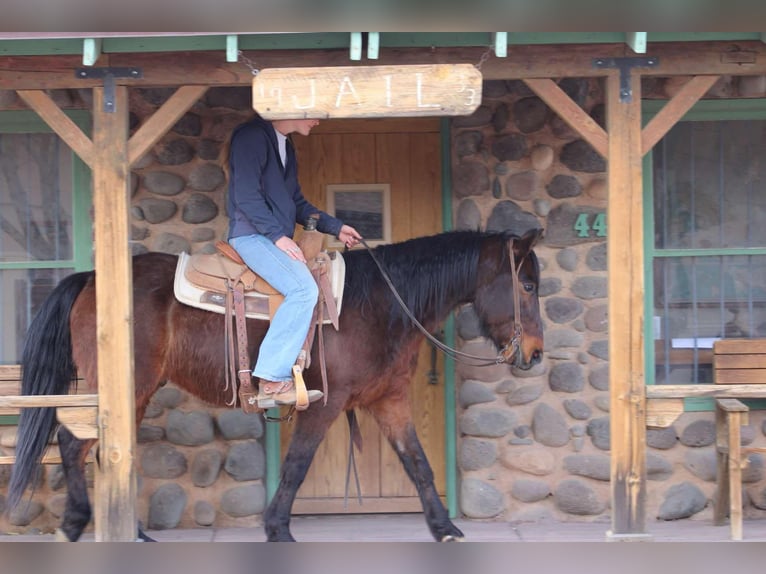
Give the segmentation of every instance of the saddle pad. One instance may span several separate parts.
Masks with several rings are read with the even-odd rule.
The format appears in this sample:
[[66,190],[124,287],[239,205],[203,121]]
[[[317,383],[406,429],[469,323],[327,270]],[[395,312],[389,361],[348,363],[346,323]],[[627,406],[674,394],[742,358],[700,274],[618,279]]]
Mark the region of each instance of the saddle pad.
[[[174,291],[176,299],[187,305],[221,314],[225,314],[225,297],[219,293],[202,289],[186,280],[186,272],[191,260],[191,256],[184,252],[180,252],[178,260],[174,283]],[[345,276],[345,262],[340,252],[331,252],[330,257],[330,266],[328,272],[332,294],[337,306],[339,316],[341,312]],[[255,319],[269,320],[269,296],[258,292],[251,291],[245,293],[246,316]],[[323,323],[331,324],[330,318],[326,318]]]

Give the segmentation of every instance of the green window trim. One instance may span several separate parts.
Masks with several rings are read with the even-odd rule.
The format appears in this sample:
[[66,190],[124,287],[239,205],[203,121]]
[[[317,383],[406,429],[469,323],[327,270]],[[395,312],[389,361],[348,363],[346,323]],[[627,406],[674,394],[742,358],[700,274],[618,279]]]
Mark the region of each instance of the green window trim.
[[[766,255],[766,248],[702,249],[656,249],[654,245],[654,224],[653,149],[642,158],[644,222],[644,275],[645,279],[644,316],[651,317],[654,309],[654,289],[649,287],[654,285],[653,261],[657,257],[675,257],[707,255]],[[699,101],[678,121],[766,120],[766,99],[756,98],[752,99],[723,99]],[[645,380],[647,385],[655,385],[655,354],[654,345],[645,345]],[[642,105],[642,120],[644,125],[665,106],[667,100],[643,100]],[[684,403],[685,411],[711,411],[714,407],[714,400],[707,398],[685,398]],[[766,409],[766,399],[743,399],[742,402],[754,409]],[[645,319],[644,326],[644,341],[654,341],[653,323]]]

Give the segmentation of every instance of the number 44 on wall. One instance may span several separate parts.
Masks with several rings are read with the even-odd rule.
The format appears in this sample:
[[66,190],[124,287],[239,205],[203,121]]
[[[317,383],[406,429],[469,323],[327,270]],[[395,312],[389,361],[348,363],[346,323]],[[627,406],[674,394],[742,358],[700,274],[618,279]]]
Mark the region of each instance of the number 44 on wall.
[[[588,237],[594,235],[597,237],[606,237],[607,233],[607,227],[605,213],[594,214],[580,213],[577,217],[574,223],[574,229],[577,233],[577,237]],[[589,218],[593,217],[592,223],[589,223]]]

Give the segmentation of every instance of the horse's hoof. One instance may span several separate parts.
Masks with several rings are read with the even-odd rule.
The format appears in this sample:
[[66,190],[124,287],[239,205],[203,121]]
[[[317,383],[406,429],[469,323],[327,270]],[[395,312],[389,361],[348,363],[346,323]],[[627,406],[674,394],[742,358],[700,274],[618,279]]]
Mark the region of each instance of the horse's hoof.
[[70,542],[70,541],[67,535],[59,528],[58,527],[55,531],[54,536],[54,541],[57,542]]
[[464,542],[465,538],[461,536],[450,535],[446,535],[441,538],[440,542]]
[[139,542],[156,542],[156,540],[148,536],[143,530],[139,528],[138,533],[138,537],[136,541]]

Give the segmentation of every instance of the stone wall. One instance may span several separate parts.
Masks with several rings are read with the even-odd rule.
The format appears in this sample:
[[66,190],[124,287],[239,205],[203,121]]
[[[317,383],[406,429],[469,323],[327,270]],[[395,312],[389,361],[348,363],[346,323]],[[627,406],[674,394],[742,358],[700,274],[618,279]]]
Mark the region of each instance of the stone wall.
[[[536,250],[542,263],[541,304],[545,325],[545,360],[529,372],[459,366],[458,417],[459,510],[469,518],[503,520],[610,520],[609,408],[607,331],[606,238],[593,231],[583,238],[573,228],[579,213],[591,221],[606,209],[606,163],[520,81],[485,82],[483,104],[474,115],[452,121],[452,167],[456,228],[545,228],[545,238]],[[150,528],[258,525],[265,500],[264,480],[265,462],[262,417],[228,409],[212,409],[169,384],[157,391],[138,433],[139,519]],[[133,252],[211,251],[215,240],[226,236],[225,191],[217,156],[232,128],[250,114],[249,88],[211,89],[134,168],[132,175],[131,244]],[[711,413],[685,413],[671,429],[648,431],[648,519],[710,518],[715,488],[714,430]],[[64,486],[61,466],[48,465],[40,475],[32,505],[0,521],[4,531],[51,531],[63,512]],[[600,80],[563,80],[560,85],[602,125],[605,112]],[[761,516],[766,506],[763,459],[755,455],[746,476],[746,516]],[[132,131],[173,92],[162,89],[130,89]],[[492,353],[480,334],[470,305],[458,312],[458,338],[464,352]],[[764,78],[724,78],[708,95],[762,97],[766,91]],[[643,90],[651,97],[668,97],[681,85],[678,80],[646,79]],[[89,108],[89,90],[54,93],[60,106]],[[763,441],[766,430],[762,413],[753,412],[743,442]],[[16,439],[8,429],[0,434],[0,448],[11,450]],[[9,467],[0,467],[0,493],[7,483]]]
[[[527,373],[505,367],[477,368],[459,366],[458,461],[460,471],[459,506],[462,513],[471,518],[513,520],[610,520],[610,459],[607,318],[606,238],[593,229],[582,238],[574,226],[581,213],[591,225],[598,214],[605,213],[607,197],[606,162],[519,80],[485,82],[483,104],[471,117],[457,118],[452,123],[452,164],[455,225],[462,229],[513,229],[521,233],[531,227],[544,227],[546,236],[536,250],[542,265],[541,304],[545,328],[545,360]],[[714,422],[712,412],[684,413],[672,428],[647,431],[647,467],[648,481],[647,519],[711,518],[715,484]],[[558,84],[603,127],[604,123],[604,97],[600,80],[565,79]],[[753,454],[746,476],[745,516],[766,516],[766,496],[763,457]],[[491,344],[480,336],[475,313],[469,304],[458,313],[458,337],[464,352],[492,353]],[[762,78],[722,78],[706,97],[763,97],[766,87]],[[645,96],[663,98],[674,95],[683,80],[648,79],[644,83]],[[754,411],[750,426],[743,430],[743,442],[764,441],[766,426],[762,412]]]

